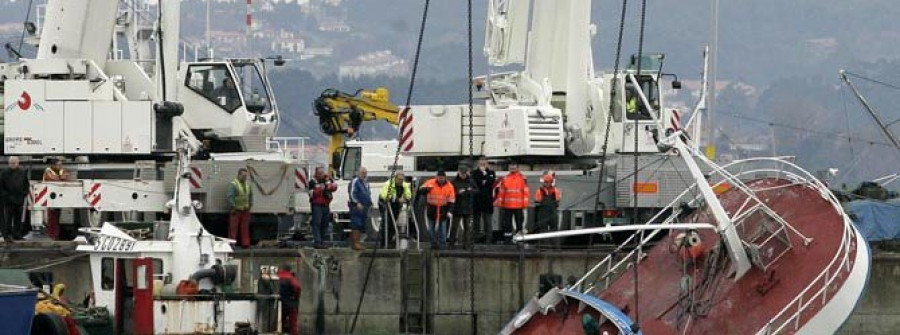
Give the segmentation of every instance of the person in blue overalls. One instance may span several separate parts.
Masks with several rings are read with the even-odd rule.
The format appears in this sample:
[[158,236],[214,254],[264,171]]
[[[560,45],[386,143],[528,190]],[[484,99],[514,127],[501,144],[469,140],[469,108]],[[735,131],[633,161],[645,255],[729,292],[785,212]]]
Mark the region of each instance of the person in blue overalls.
[[367,180],[367,168],[361,167],[356,176],[352,180],[350,184],[350,199],[349,204],[351,237],[351,247],[357,251],[362,251],[364,247],[361,242],[362,233],[366,230],[367,213],[372,206],[371,192]]

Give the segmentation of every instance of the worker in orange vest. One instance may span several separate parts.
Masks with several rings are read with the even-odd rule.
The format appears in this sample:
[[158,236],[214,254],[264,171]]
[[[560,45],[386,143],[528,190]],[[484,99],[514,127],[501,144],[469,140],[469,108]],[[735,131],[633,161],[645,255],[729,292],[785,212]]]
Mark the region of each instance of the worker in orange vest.
[[[68,172],[64,170],[61,160],[54,158],[49,160],[50,166],[44,170],[42,181],[45,182],[59,182],[68,181],[70,176]],[[51,239],[56,240],[60,239],[60,227],[59,225],[60,209],[47,209],[47,218],[46,222],[47,234]]]
[[[501,225],[505,235],[511,237],[514,232],[521,232],[524,228],[525,221],[524,214],[528,206],[530,197],[526,179],[520,172],[516,163],[510,163],[508,167],[508,174],[499,181],[497,187],[497,194],[495,200],[494,205],[500,209],[500,217]],[[512,224],[515,219],[515,225]]]
[[421,188],[422,192],[426,195],[427,203],[426,217],[430,224],[431,242],[433,248],[440,249],[446,247],[446,240],[448,223],[453,217],[453,208],[456,201],[456,193],[453,185],[446,178],[446,173],[442,170],[438,170],[436,177],[425,182]]
[[558,209],[561,198],[561,192],[554,184],[555,179],[552,173],[546,173],[542,178],[542,186],[535,194],[535,233],[540,232],[549,232],[555,229],[558,225]]

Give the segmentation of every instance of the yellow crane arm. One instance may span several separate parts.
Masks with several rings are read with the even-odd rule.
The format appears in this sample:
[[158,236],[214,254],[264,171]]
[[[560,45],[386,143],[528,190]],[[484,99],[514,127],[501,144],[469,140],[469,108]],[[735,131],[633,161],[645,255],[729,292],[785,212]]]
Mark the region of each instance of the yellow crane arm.
[[399,121],[400,108],[389,101],[389,91],[383,87],[378,87],[374,91],[362,90],[352,94],[333,89],[324,90],[314,102],[315,113],[319,118],[320,127],[323,133],[331,136],[329,147],[329,153],[331,160],[331,170],[337,168],[336,163],[340,161],[340,155],[345,145],[346,138],[356,138],[360,125],[364,122],[379,120],[383,120],[393,125],[397,125]]

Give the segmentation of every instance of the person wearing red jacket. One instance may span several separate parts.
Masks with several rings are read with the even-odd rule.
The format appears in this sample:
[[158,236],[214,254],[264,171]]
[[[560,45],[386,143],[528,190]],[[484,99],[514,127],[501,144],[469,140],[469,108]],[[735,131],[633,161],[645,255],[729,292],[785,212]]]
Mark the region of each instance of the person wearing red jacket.
[[[507,175],[498,182],[494,205],[500,209],[500,217],[501,223],[505,236],[511,237],[513,234],[524,230],[525,219],[524,216],[525,211],[528,207],[530,198],[528,185],[525,176],[520,173],[516,163],[510,163]],[[515,219],[515,225],[512,224]]]
[[453,218],[454,205],[456,201],[456,193],[453,184],[446,179],[446,174],[443,170],[439,170],[435,178],[428,180],[421,188],[426,195],[427,203],[426,215],[431,229],[431,238],[432,248],[437,249],[446,248],[446,242],[448,222]]
[[294,274],[290,265],[284,265],[278,273],[279,283],[279,295],[282,306],[282,328],[288,328],[290,335],[298,335],[300,326],[298,319],[299,301],[301,290],[301,286],[299,281]]
[[311,224],[314,238],[314,247],[318,249],[325,248],[324,237],[328,230],[331,217],[330,210],[330,205],[333,198],[333,193],[337,190],[338,186],[320,166],[315,169],[314,178],[309,182],[310,201],[312,216]]
[[555,179],[552,173],[548,173],[541,177],[542,185],[535,194],[535,208],[534,233],[544,233],[554,231],[558,225],[558,210],[562,197],[561,191],[554,185]]

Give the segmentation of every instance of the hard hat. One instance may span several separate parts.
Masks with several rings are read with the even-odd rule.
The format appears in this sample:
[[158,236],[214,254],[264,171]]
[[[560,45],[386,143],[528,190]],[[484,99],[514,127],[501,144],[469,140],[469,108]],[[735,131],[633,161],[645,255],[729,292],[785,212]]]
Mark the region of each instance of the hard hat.
[[542,177],[542,181],[546,183],[552,183],[554,179],[552,174],[547,174]]

